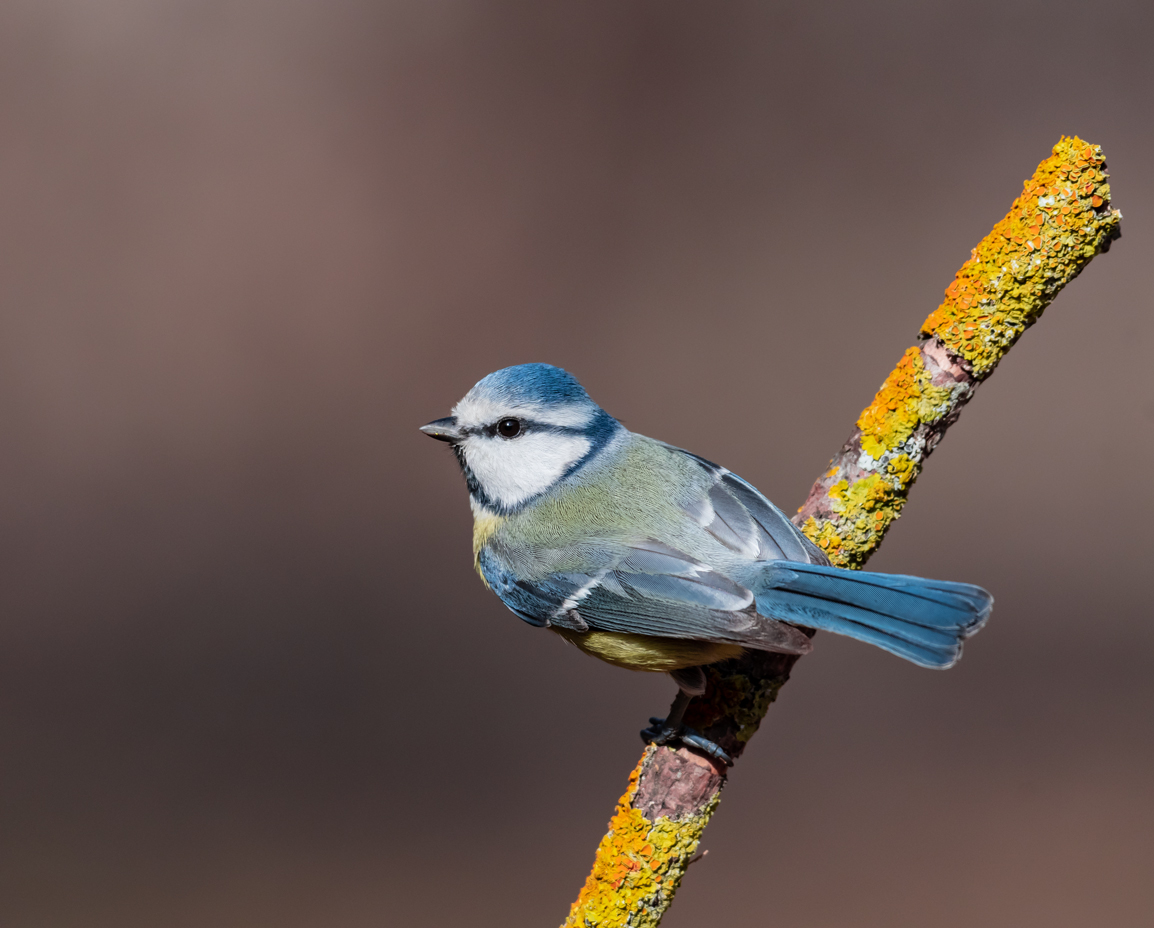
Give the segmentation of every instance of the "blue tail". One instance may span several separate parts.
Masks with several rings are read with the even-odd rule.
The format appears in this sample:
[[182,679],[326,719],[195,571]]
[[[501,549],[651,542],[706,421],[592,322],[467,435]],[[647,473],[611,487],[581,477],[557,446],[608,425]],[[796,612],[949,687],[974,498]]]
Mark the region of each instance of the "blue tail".
[[912,576],[883,574],[777,560],[762,573],[754,591],[759,614],[794,624],[845,635],[878,646],[922,666],[945,669],[955,664],[962,654],[962,640],[980,630],[992,610],[993,597],[982,588],[968,584],[930,580]]

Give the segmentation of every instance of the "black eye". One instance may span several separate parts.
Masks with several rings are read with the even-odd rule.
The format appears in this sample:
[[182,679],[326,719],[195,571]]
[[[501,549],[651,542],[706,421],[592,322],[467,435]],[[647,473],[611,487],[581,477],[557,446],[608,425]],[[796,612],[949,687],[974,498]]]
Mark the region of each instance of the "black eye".
[[497,425],[497,431],[503,438],[510,439],[515,437],[521,432],[522,428],[520,420],[513,418],[504,418]]

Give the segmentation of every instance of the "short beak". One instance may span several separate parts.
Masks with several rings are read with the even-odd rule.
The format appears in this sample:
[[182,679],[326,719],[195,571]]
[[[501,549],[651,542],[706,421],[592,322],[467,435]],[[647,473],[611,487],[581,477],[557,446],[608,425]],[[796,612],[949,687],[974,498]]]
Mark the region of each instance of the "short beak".
[[453,442],[460,440],[462,436],[455,417],[449,417],[439,419],[420,427],[422,432],[440,441]]

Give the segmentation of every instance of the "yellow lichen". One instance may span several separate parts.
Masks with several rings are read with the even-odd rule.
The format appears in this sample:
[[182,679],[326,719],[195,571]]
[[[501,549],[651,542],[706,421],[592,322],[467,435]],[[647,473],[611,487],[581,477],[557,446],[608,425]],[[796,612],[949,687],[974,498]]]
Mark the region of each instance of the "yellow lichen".
[[955,354],[965,359],[979,379],[989,373],[1008,349],[1071,279],[1116,235],[1122,215],[1109,207],[1110,191],[1101,148],[1078,139],[1063,137],[1029,180],[1005,218],[979,243],[945,292],[945,301],[927,318],[922,328],[923,336],[935,335]]
[[930,372],[926,368],[919,347],[910,347],[883,384],[873,401],[860,415],[857,425],[861,432],[861,448],[873,458],[880,460],[888,453],[898,448],[911,437],[919,424],[935,422],[948,411],[955,392],[949,387],[933,386]]
[[900,514],[908,488],[920,469],[908,456],[903,455],[891,462],[891,468],[897,467],[897,473],[873,473],[851,484],[844,479],[834,484],[828,491],[833,516],[819,520],[812,516],[803,523],[800,530],[825,552],[834,566],[860,567],[878,543],[889,526]]
[[916,476],[920,469],[920,465],[907,454],[901,454],[891,459],[887,465],[887,472],[892,475],[904,486],[908,486]]
[[630,776],[628,790],[620,799],[606,834],[597,849],[594,865],[562,928],[656,928],[673,897],[699,843],[701,835],[719,800],[718,792],[701,812],[676,821],[661,816],[653,823],[632,805],[644,765],[655,749],[649,747]]

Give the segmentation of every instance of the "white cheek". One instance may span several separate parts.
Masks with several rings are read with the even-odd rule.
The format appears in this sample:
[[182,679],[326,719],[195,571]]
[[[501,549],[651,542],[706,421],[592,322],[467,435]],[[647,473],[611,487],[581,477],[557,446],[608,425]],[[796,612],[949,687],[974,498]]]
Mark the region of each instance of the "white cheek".
[[466,458],[471,470],[488,496],[503,505],[513,506],[545,490],[558,480],[572,465],[583,458],[591,448],[591,442],[584,437],[547,434],[530,434],[511,440],[475,437],[467,439],[464,446]]

